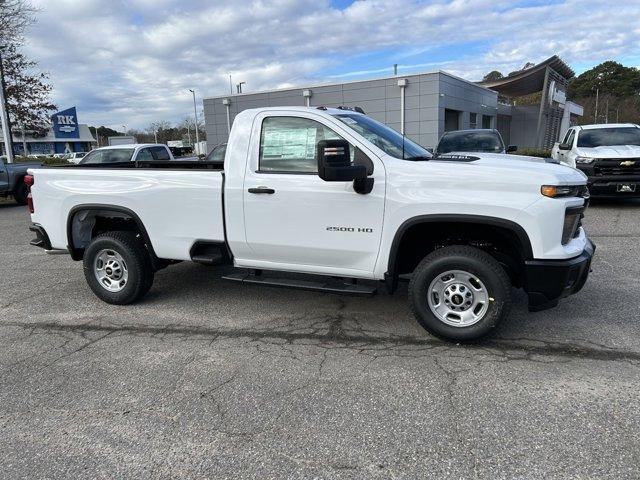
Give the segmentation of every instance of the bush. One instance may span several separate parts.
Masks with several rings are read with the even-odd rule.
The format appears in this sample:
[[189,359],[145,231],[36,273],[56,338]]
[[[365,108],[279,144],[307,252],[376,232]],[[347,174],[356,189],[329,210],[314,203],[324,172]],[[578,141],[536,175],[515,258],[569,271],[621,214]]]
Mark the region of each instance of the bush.
[[535,148],[525,148],[515,152],[516,155],[529,156],[545,158],[551,158],[551,151],[547,149]]

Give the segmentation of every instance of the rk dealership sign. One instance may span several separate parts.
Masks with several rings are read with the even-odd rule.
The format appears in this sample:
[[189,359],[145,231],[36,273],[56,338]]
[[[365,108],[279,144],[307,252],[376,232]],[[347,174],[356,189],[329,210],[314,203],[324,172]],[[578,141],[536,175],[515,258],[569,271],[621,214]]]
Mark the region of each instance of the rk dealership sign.
[[59,112],[53,115],[52,119],[55,138],[79,138],[79,131],[77,119],[76,108],[74,107]]

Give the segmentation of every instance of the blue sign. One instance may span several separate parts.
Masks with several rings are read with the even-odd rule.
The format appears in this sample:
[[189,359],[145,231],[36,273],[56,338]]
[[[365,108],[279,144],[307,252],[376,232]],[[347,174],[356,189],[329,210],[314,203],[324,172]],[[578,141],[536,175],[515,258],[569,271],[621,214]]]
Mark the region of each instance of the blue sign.
[[76,108],[74,107],[59,112],[53,115],[52,116],[54,135],[57,138],[79,138],[79,129],[77,119]]

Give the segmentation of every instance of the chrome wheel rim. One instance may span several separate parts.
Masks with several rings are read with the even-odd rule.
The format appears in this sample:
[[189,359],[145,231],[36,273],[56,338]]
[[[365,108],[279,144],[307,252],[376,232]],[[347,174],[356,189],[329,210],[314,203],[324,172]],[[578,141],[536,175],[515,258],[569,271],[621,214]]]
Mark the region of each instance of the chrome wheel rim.
[[438,275],[430,284],[427,292],[428,298],[428,304],[433,314],[441,321],[448,325],[456,327],[468,327],[482,320],[488,310],[490,297],[487,289],[484,284],[476,275],[460,270],[450,270]]
[[113,249],[103,249],[98,252],[93,263],[94,274],[99,284],[106,290],[110,292],[121,292],[125,287],[128,280],[128,271],[126,263],[121,255]]

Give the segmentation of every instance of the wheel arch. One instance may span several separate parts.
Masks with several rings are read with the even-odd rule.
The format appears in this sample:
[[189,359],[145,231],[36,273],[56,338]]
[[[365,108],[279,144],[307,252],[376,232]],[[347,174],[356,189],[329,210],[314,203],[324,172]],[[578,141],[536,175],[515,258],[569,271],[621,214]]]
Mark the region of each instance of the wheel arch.
[[399,261],[401,253],[401,247],[411,231],[417,227],[436,224],[461,225],[467,228],[476,226],[493,229],[497,232],[509,232],[510,237],[516,240],[515,248],[524,261],[533,258],[533,251],[530,239],[525,229],[519,224],[513,221],[502,218],[482,215],[458,214],[431,214],[412,217],[404,221],[397,230],[392,241],[388,260],[387,271],[384,276],[389,292],[395,291],[398,282],[399,270]]
[[[141,236],[148,251],[153,264],[158,263],[158,258],[154,251],[152,243],[144,224],[138,215],[132,210],[123,206],[99,204],[81,204],[73,207],[69,212],[67,218],[66,230],[67,236],[67,248],[73,260],[80,260],[83,258],[85,246],[93,237],[93,228],[95,224],[95,219],[117,219],[121,221],[131,221],[135,227],[134,229],[129,228],[129,230],[137,231]],[[74,228],[81,228],[76,219],[78,215],[84,213],[88,214],[79,222],[84,222],[90,217],[91,229],[78,235],[74,235],[75,231]]]

